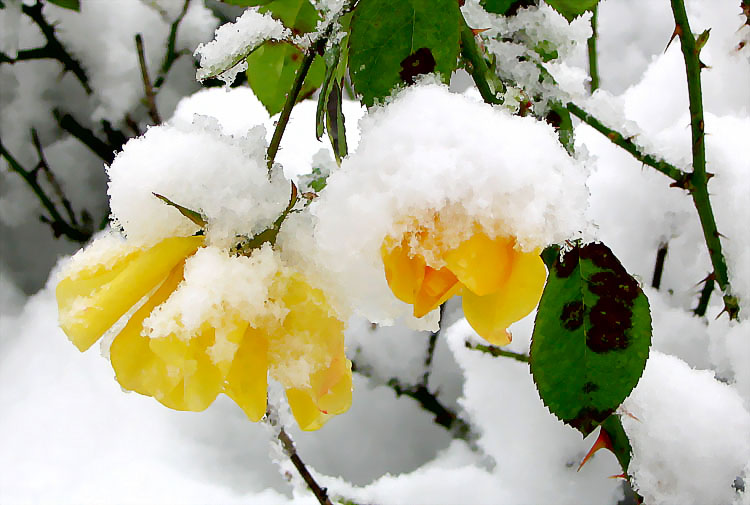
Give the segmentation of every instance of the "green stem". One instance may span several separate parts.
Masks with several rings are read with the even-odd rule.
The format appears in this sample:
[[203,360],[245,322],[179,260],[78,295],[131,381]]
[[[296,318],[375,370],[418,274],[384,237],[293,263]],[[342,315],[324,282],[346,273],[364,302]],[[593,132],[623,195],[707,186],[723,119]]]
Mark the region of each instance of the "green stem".
[[349,0],[340,11],[337,19],[332,20],[316,41],[311,43],[304,57],[301,65],[297,72],[291,89],[287,96],[267,151],[267,165],[269,176],[286,127],[290,118],[291,112],[297,101],[307,74],[313,61],[318,54],[323,54],[328,40],[334,30],[338,25],[338,19],[352,10],[353,10],[358,0]]
[[481,53],[476,41],[474,33],[462,16],[460,30],[462,58],[469,63],[468,69],[484,101],[491,104],[503,104],[503,99],[497,95],[504,93],[505,87],[498,77],[490,70],[484,57]]
[[587,42],[589,68],[590,82],[590,90],[592,94],[599,87],[599,80],[597,54],[597,37],[598,39],[597,22],[598,6],[593,7],[591,22],[592,33]]
[[24,169],[16,159],[6,150],[0,140],[0,155],[6,158],[11,169],[22,177],[30,187],[49,214],[51,219],[44,217],[41,219],[52,226],[55,236],[64,235],[76,242],[84,243],[90,238],[90,234],[82,231],[68,224],[58,211],[55,205],[46,194],[37,181],[34,173]]
[[571,102],[567,104],[568,111],[593,128],[607,137],[613,143],[624,149],[639,161],[653,168],[672,179],[679,184],[688,181],[689,175],[676,167],[665,161],[652,155],[645,153],[643,149],[634,143],[631,138],[627,138],[617,131],[606,126],[599,120],[576,105]]
[[698,304],[694,310],[694,314],[702,318],[705,314],[710,300],[710,298],[715,286],[715,282],[713,276],[709,275],[706,279],[700,295]]
[[686,68],[691,126],[692,164],[694,169],[690,175],[690,184],[689,189],[699,216],[717,284],[724,294],[724,309],[732,320],[739,317],[739,303],[737,297],[732,294],[726,262],[723,253],[719,234],[710,201],[707,185],[710,175],[706,170],[705,137],[700,73],[703,66],[699,58],[701,48],[697,43],[691,30],[683,0],[670,0],[676,26],[675,31],[679,37]]
[[526,354],[509,351],[504,350],[496,346],[479,344],[473,344],[468,341],[464,343],[466,348],[483,352],[491,355],[495,357],[506,357],[514,359],[521,362],[528,363],[530,362],[530,357]]
[[170,27],[170,31],[167,42],[167,50],[158,75],[154,83],[154,88],[158,89],[162,86],[172,66],[181,53],[176,51],[176,44],[177,32],[180,24],[184,18],[188,10],[189,6],[191,0],[185,0],[181,12]]

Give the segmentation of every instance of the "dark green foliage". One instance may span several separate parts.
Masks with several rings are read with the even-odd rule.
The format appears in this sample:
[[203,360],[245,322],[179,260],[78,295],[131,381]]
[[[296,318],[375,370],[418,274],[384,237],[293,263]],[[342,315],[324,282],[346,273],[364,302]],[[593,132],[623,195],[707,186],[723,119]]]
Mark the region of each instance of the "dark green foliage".
[[80,11],[80,0],[49,0],[49,2],[58,6],[64,8],[76,11]]
[[460,36],[459,32],[460,14],[457,0],[360,0],[351,22],[349,64],[351,76],[356,91],[362,95],[362,102],[369,107],[377,101],[389,96],[394,88],[401,84],[412,83],[418,75],[437,71],[447,83],[452,72],[456,70]]
[[[296,73],[302,62],[304,54],[291,44],[283,43],[267,42],[252,53],[247,59],[248,64],[247,77],[252,90],[271,115],[278,113],[283,107],[287,92],[291,88]],[[325,68],[321,57],[316,57],[306,77],[300,96],[302,98],[307,96],[320,86],[324,78]]]
[[584,246],[577,245],[560,259],[556,247],[549,248],[542,256],[549,269],[549,276],[538,310],[531,347],[531,370],[541,398],[553,414],[586,435],[611,415],[637,384],[646,362],[651,338],[651,320],[648,301],[638,284],[625,270],[611,251],[604,244],[591,244]]

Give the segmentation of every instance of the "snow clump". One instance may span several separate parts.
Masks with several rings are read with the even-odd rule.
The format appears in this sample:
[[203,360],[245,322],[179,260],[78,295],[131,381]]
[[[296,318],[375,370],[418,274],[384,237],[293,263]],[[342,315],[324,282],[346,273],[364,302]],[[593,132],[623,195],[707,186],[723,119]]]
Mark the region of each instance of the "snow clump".
[[633,476],[636,488],[647,504],[682,505],[716,503],[732,503],[737,496],[733,484],[750,460],[750,414],[735,389],[716,380],[712,371],[695,371],[678,358],[653,351],[639,384],[622,406],[634,417],[622,416],[622,421],[633,449],[633,458],[627,472]]
[[[324,272],[331,287],[329,293],[341,303],[347,301],[372,322],[391,324],[400,317],[419,327],[411,315],[411,307],[395,298],[386,284],[380,248],[386,236],[400,237],[415,221],[429,230],[438,215],[443,224],[449,223],[439,238],[445,245],[454,247],[478,226],[491,236],[514,236],[520,250],[528,251],[579,236],[588,229],[584,217],[587,198],[584,168],[561,147],[552,128],[532,118],[518,117],[474,99],[451,93],[446,86],[424,82],[401,92],[388,105],[373,109],[360,123],[362,138],[356,152],[343,161],[341,168],[330,176],[327,186],[311,206],[315,251],[310,250],[310,239],[304,240],[304,226],[290,221],[283,229],[282,247],[299,251],[300,261],[315,262],[307,271]],[[436,317],[431,317],[421,329],[435,328]]]
[[200,44],[193,54],[200,57],[200,67],[195,75],[198,80],[203,80],[217,75],[228,86],[233,82],[237,74],[247,69],[246,57],[256,48],[268,40],[281,40],[290,36],[291,32],[279,21],[274,19],[267,13],[261,14],[255,9],[248,9],[233,23],[227,23],[219,27],[216,31],[214,40],[206,44]]
[[144,136],[129,140],[108,169],[111,204],[113,222],[122,228],[129,240],[152,243],[170,236],[190,236],[198,230],[198,226],[186,218],[176,209],[156,198],[153,193],[162,195],[171,201],[201,214],[208,222],[207,237],[210,243],[223,247],[234,245],[239,235],[251,236],[269,227],[281,213],[289,201],[290,185],[279,170],[274,170],[270,182],[265,160],[265,129],[261,126],[251,129],[246,136],[236,137],[225,135],[215,119],[197,116],[193,124],[167,125],[150,128]]

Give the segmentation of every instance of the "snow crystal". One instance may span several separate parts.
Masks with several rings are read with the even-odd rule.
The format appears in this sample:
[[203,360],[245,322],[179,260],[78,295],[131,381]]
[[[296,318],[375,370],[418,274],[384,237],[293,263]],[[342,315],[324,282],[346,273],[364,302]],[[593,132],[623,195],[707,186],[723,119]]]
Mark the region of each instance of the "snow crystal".
[[634,479],[636,488],[648,504],[670,505],[677,504],[683,505],[732,502],[736,495],[732,485],[750,459],[750,414],[734,389],[715,380],[712,372],[693,370],[680,359],[653,351],[639,384],[622,406],[635,417],[623,416],[622,421],[632,445],[633,457],[628,472]]
[[[414,219],[427,227],[437,212],[447,224],[444,239],[446,244],[457,244],[476,222],[492,236],[503,234],[515,236],[521,248],[529,250],[577,236],[587,227],[583,214],[587,198],[584,170],[559,144],[552,128],[531,118],[514,117],[502,110],[448,91],[446,87],[434,84],[424,84],[407,89],[396,97],[391,104],[371,111],[361,122],[362,136],[357,151],[344,160],[340,169],[329,177],[327,186],[309,208],[314,217],[316,252],[297,245],[301,261],[318,262],[308,270],[325,272],[324,276],[334,280],[331,285],[332,296],[340,301],[346,299],[372,321],[391,325],[394,319],[411,313],[411,308],[393,297],[386,283],[379,252],[385,236],[399,236]],[[293,250],[304,230],[286,232],[282,246]],[[419,329],[434,328],[435,315]]]
[[197,72],[196,76],[199,81],[216,76],[223,80],[227,86],[233,82],[237,74],[247,68],[247,63],[245,59],[253,50],[268,40],[280,40],[290,36],[290,32],[280,21],[276,20],[268,13],[260,14],[257,9],[248,9],[232,23],[227,23],[219,27],[216,31],[214,40],[206,44],[200,44],[195,51],[195,55],[200,57],[200,67]]
[[113,219],[131,240],[154,242],[169,236],[193,234],[197,229],[196,225],[152,194],[157,193],[180,205],[201,213],[208,221],[207,238],[213,243],[233,246],[237,235],[252,236],[271,225],[288,203],[290,185],[277,170],[269,182],[265,160],[265,130],[261,127],[250,130],[245,138],[225,136],[214,119],[198,117],[193,125],[174,126],[166,125],[150,128],[144,136],[129,140],[107,171],[110,177],[109,190]]

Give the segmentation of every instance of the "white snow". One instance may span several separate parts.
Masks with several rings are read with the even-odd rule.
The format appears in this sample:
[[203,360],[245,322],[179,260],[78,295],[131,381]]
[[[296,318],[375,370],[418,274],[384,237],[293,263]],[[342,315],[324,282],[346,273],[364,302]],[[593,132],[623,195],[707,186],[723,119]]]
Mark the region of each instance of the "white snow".
[[233,82],[238,73],[247,69],[247,63],[245,59],[252,51],[268,40],[281,40],[290,36],[290,32],[280,21],[276,20],[268,13],[260,14],[257,9],[248,9],[232,23],[227,23],[217,28],[214,40],[206,44],[200,44],[195,51],[195,55],[200,57],[200,67],[196,74],[197,79],[203,80],[209,77],[217,76],[224,81],[227,86]]

